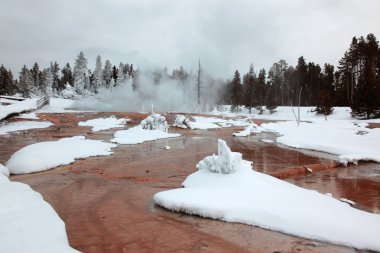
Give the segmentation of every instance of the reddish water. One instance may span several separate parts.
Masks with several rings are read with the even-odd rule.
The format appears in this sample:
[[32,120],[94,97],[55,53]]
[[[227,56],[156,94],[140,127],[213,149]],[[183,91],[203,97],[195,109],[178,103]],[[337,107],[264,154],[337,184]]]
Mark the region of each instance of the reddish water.
[[[170,212],[154,205],[151,197],[158,191],[181,187],[181,182],[191,173],[195,171],[195,164],[205,156],[216,152],[216,138],[224,138],[234,151],[242,152],[244,158],[253,161],[257,170],[272,174],[290,171],[295,173],[282,173],[283,177],[296,174],[300,177],[288,180],[310,188],[316,187],[323,192],[331,192],[335,195],[333,188],[342,188],[339,192],[350,192],[345,187],[353,188],[351,184],[342,184],[332,178],[342,175],[331,176],[330,182],[324,175],[327,171],[312,174],[305,177],[304,165],[328,163],[325,159],[312,157],[290,149],[283,149],[273,144],[261,143],[261,138],[274,139],[274,135],[248,138],[233,138],[232,133],[237,129],[224,129],[213,131],[193,131],[176,129],[172,131],[183,133],[183,137],[146,143],[139,145],[120,145],[114,149],[114,155],[107,157],[97,157],[78,161],[70,165],[39,173],[16,176],[12,176],[12,180],[24,182],[43,194],[44,198],[51,204],[65,222],[70,244],[83,252],[272,252],[358,252],[354,249],[322,243],[315,245],[311,241],[241,224],[233,224]],[[76,135],[84,135],[92,139],[110,140],[115,130],[92,133],[89,128],[76,126],[78,121],[110,115],[110,113],[88,113],[84,114],[49,114],[44,117],[56,124],[52,128],[29,131],[0,138],[0,162],[4,163],[16,150],[31,143]],[[361,201],[365,198],[378,198],[378,188],[374,187],[359,192],[363,197],[344,196],[360,203],[365,207],[372,207]],[[118,113],[118,117],[125,116],[137,122],[146,115]],[[165,145],[169,145],[172,150],[164,150]],[[322,182],[317,178],[321,174]],[[373,205],[379,207],[379,202]]]

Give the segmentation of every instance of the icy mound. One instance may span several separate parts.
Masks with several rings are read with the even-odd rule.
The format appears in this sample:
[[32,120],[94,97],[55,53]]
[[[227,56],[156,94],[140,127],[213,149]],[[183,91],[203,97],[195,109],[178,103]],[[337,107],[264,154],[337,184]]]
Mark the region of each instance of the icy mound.
[[233,136],[238,137],[244,137],[248,136],[252,133],[261,133],[261,129],[257,124],[253,123],[251,123],[251,124],[245,127],[245,129],[237,133],[233,133]]
[[348,204],[319,192],[305,189],[253,170],[249,162],[241,159],[241,155],[231,152],[224,141],[218,140],[218,156],[207,157],[197,164],[198,171],[188,176],[184,182],[182,188],[160,192],[154,195],[155,203],[168,209],[220,220],[228,222],[237,222],[247,224],[307,238],[341,244],[360,249],[366,249],[380,251],[380,215],[366,212],[353,208]]
[[183,115],[176,115],[175,117],[175,121],[173,125],[173,127],[183,128],[185,129],[190,128],[188,129],[193,129],[192,122],[188,119],[190,118],[187,118]]
[[211,172],[221,173],[226,174],[231,173],[237,170],[241,166],[242,160],[242,153],[232,152],[224,140],[218,139],[218,156],[215,155],[209,156],[200,161],[195,167],[199,170],[207,170]]
[[145,119],[141,121],[140,125],[143,129],[152,130],[160,130],[166,132],[168,131],[168,125],[165,117],[159,114],[152,114]]

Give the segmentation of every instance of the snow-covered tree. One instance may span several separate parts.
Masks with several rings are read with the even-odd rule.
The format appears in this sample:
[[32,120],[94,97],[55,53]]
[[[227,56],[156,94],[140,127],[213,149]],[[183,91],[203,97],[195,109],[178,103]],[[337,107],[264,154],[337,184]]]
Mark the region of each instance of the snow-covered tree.
[[81,95],[85,94],[85,89],[88,89],[90,84],[89,79],[87,65],[87,60],[84,56],[84,53],[81,51],[78,56],[75,62],[74,69],[74,76],[73,74],[74,80],[74,86],[78,94]]
[[94,78],[92,85],[94,94],[95,93],[98,93],[99,88],[102,86],[103,80],[103,70],[101,57],[99,54],[96,59],[96,64],[95,69],[93,74]]
[[19,90],[24,97],[31,97],[31,93],[33,93],[33,79],[29,69],[28,69],[25,64],[21,70],[19,78]]
[[42,94],[47,95],[45,96],[51,97],[53,94],[53,90],[54,76],[50,68],[48,68],[43,71],[43,81]]
[[124,71],[124,67],[125,65],[121,62],[120,62],[117,75],[116,86],[117,86],[124,82],[125,81],[127,77]]
[[104,80],[103,86],[107,88],[111,87],[110,86],[110,84],[112,77],[112,66],[110,61],[108,60],[106,60],[103,72],[103,82]]

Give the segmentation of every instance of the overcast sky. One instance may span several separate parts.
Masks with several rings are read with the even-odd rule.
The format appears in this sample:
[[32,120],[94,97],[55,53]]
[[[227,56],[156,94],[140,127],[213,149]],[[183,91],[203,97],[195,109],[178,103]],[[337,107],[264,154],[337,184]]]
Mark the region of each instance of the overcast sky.
[[290,65],[295,65],[299,56],[303,55],[307,60],[321,64],[328,62],[335,65],[348,47],[353,36],[366,35],[371,32],[380,39],[380,0],[374,0],[232,0],[66,0],[0,0],[0,63],[18,73],[23,63],[30,67],[36,62],[45,68],[51,60],[57,60],[62,67],[68,61],[71,65],[81,49],[89,60],[89,68],[94,69],[96,55],[100,54],[104,60],[109,58],[112,63],[118,66],[119,62],[132,63],[141,68],[166,66],[170,69],[182,65],[188,69],[195,69],[200,57],[204,70],[214,75],[225,78],[232,77],[235,68],[246,73],[252,61],[256,69],[267,68],[280,59],[285,59]]

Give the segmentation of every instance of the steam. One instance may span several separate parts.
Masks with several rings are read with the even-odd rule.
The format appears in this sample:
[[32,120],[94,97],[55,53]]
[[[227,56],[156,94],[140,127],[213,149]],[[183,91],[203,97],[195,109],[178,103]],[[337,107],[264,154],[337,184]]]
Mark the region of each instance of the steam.
[[190,74],[185,80],[170,78],[165,69],[160,71],[139,71],[135,80],[131,78],[115,87],[108,89],[101,89],[98,94],[94,96],[84,97],[74,103],[74,109],[97,111],[107,111],[146,112],[150,113],[153,104],[156,111],[161,112],[173,111],[180,112],[198,112],[211,110],[217,102],[220,92],[225,87],[221,81],[216,81],[207,75],[204,75],[202,82],[202,89],[201,93],[202,105],[197,105],[196,78]]

